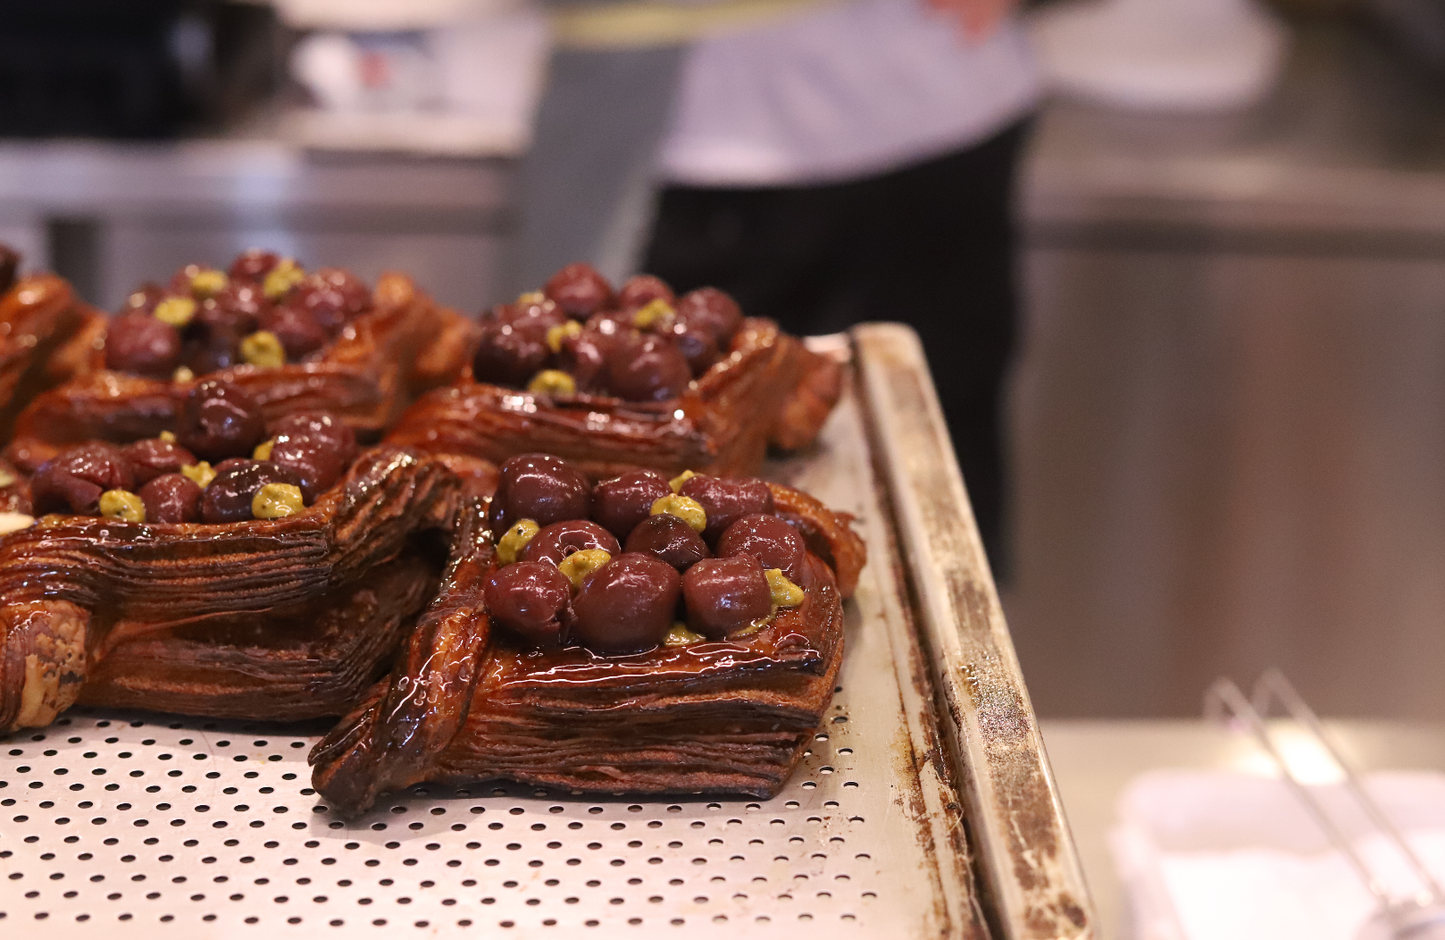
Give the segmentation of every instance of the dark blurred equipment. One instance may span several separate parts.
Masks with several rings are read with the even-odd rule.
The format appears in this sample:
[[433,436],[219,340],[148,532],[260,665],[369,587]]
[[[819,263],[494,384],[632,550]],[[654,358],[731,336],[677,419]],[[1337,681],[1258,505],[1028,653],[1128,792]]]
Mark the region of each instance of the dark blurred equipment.
[[14,284],[20,260],[20,256],[15,250],[4,244],[0,244],[0,296],[9,291],[10,287]]
[[11,137],[87,136],[133,138],[162,137],[223,124],[275,88],[277,69],[277,26],[271,7],[244,3],[189,0],[0,0],[0,135]]
[[1437,76],[1445,75],[1445,0],[1365,0],[1365,7],[1398,48],[1418,66]]
[[773,318],[798,336],[832,333],[865,319],[898,320],[914,326],[922,341],[991,567],[1001,581],[1009,576],[1009,547],[1006,542],[1007,475],[1004,451],[1004,380],[1012,360],[1016,330],[1015,243],[1011,208],[1020,153],[1027,139],[1027,122],[1019,122],[970,147],[882,174],[826,185],[708,188],[673,185],[662,190],[657,222],[642,270],[661,276],[680,292],[710,285],[730,292],[749,315]]

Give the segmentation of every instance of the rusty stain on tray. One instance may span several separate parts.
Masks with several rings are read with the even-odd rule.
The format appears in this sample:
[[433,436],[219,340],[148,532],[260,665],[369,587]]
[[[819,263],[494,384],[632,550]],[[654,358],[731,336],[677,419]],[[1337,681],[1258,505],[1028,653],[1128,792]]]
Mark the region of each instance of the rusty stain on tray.
[[[913,587],[921,595],[933,588],[934,602],[945,598],[954,623],[936,624],[929,654],[937,670],[938,694],[965,753],[956,756],[980,823],[989,828],[979,846],[1004,852],[1013,883],[989,886],[1004,894],[1016,888],[1017,903],[1005,931],[1015,936],[1085,935],[1090,919],[1083,902],[1067,885],[1078,880],[1070,846],[1071,873],[1060,865],[1060,841],[1066,837],[1042,755],[1042,746],[1020,680],[998,643],[1002,623],[986,581],[977,575],[987,569],[971,525],[960,524],[971,515],[940,451],[946,438],[918,363],[916,343],[895,342],[881,326],[872,337],[859,338],[880,381],[878,408],[885,408],[895,422],[884,432],[891,440],[876,449],[892,458],[894,499],[914,502],[894,512],[926,530],[902,535],[916,554],[908,568],[922,581]],[[990,897],[997,906],[1009,907],[1008,897]],[[927,597],[919,597],[918,609],[929,610]],[[999,878],[1002,859],[994,860],[994,875]],[[1009,915],[995,910],[999,922]],[[928,643],[930,630],[919,633]]]
[[[949,793],[958,793],[950,760],[945,753],[945,745],[938,733],[937,717],[932,706],[933,690],[921,649],[916,644],[909,648],[909,677],[926,713],[919,716],[918,725],[925,729],[924,736],[927,749],[920,758],[910,738],[908,745],[914,773],[906,777],[921,806],[922,801],[921,780],[926,765],[931,766]],[[951,800],[945,807],[950,819],[946,832],[951,851],[968,866],[969,878],[975,879],[973,869],[974,859],[969,843],[963,806]],[[986,937],[988,932],[979,902],[978,893],[970,890],[970,918],[967,935]],[[932,853],[933,847],[931,838],[926,848]],[[907,584],[901,579],[898,584]]]
[[[927,811],[922,793],[923,775],[930,767],[938,782],[950,795],[959,793],[945,738],[940,734],[933,687],[924,653],[916,616],[919,602],[898,540],[898,524],[886,484],[887,476],[873,412],[865,408],[861,417],[875,446],[868,447],[875,499],[886,523],[879,528],[889,550],[883,555],[890,562],[895,603],[912,640],[903,651],[907,659],[906,677],[919,709],[910,731],[921,739],[925,749],[920,753],[916,739],[900,730],[900,736],[907,751],[910,772],[899,777],[909,782],[912,796],[922,811]],[[990,934],[982,907],[963,805],[952,799],[942,808],[949,818],[944,834],[953,857],[958,859],[968,883],[968,908],[962,936],[986,938]],[[860,400],[867,400],[860,371],[854,370],[855,391]],[[946,931],[949,925],[945,906],[940,898],[938,913]],[[922,826],[920,830],[927,838],[926,850],[932,855],[935,847],[931,837]]]

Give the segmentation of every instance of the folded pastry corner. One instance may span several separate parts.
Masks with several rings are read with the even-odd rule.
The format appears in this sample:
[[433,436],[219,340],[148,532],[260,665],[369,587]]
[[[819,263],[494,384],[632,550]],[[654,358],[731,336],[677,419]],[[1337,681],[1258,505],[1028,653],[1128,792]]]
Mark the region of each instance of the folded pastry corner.
[[355,813],[371,805],[380,792],[405,786],[427,775],[430,760],[444,748],[464,724],[485,659],[490,623],[481,610],[486,579],[496,567],[483,502],[468,498],[455,517],[451,553],[440,586],[410,635],[390,677],[372,687],[361,704],[315,747],[310,756],[317,788],[339,807]]
[[[441,565],[417,541],[432,529],[449,527],[460,497],[460,481],[439,460],[404,448],[382,446],[361,452],[338,483],[292,515],[215,524],[129,521],[123,516],[46,514],[34,524],[0,536],[0,732],[45,725],[75,702],[212,716],[286,720],[345,713],[384,669],[406,629],[434,591]],[[85,482],[70,476],[72,493]]]
[[[505,463],[489,520],[476,513],[460,524],[448,575],[391,675],[312,752],[314,787],[338,813],[350,817],[365,811],[381,793],[426,781],[512,780],[577,793],[774,795],[784,784],[830,703],[843,650],[843,601],[864,561],[865,548],[845,518],[799,492],[777,485],[750,492],[775,499],[778,513],[743,514],[733,501],[738,521],[703,549],[701,516],[685,524],[671,514],[677,506],[690,513],[699,501],[658,499],[664,507],[620,527],[632,530],[625,553],[599,522],[616,527],[619,514],[594,495],[592,521],[557,521],[539,529],[525,518],[493,538],[508,522],[508,489],[537,493],[536,478],[510,474],[513,462]],[[751,604],[752,579],[764,583],[761,605],[731,627],[725,621]],[[843,582],[815,546],[847,574]],[[547,497],[555,508],[560,490],[553,485]],[[699,561],[679,562],[679,547]],[[685,605],[687,623],[673,620]]]
[[105,316],[76,297],[73,290],[63,279],[51,274],[37,274],[15,279],[16,254],[0,244],[0,444],[9,440],[18,415],[36,396],[70,379],[88,367],[95,339],[103,332]]
[[845,377],[843,365],[832,357],[803,348],[799,352],[798,380],[792,390],[785,398],[780,412],[771,432],[769,443],[782,450],[796,450],[808,446],[816,439],[833,408],[841,398]]

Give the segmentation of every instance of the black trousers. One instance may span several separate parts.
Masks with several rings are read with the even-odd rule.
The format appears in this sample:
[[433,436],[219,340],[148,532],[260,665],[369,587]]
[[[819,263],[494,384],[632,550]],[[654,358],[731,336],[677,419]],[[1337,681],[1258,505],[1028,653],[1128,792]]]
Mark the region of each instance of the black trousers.
[[1000,578],[1008,571],[1005,513],[1007,494],[1002,392],[1016,334],[1015,239],[1011,206],[1017,168],[1028,125],[1024,121],[971,148],[878,176],[839,184],[796,187],[732,188],[671,187],[664,190],[644,269],[665,279],[680,291],[711,284],[734,294],[746,313],[774,318],[792,333],[808,334],[838,331],[863,320],[899,320],[913,325],[922,339],[991,564]]

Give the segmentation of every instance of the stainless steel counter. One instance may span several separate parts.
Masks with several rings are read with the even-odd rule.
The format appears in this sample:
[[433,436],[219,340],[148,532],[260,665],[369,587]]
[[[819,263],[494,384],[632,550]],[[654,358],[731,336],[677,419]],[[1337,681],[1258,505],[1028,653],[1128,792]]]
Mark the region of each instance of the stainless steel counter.
[[199,258],[219,263],[246,247],[265,246],[292,253],[312,264],[342,263],[371,279],[387,268],[408,270],[443,301],[475,310],[490,294],[491,275],[508,228],[507,184],[510,162],[481,156],[471,159],[390,154],[327,154],[274,140],[241,138],[169,143],[59,142],[7,142],[0,146],[0,239],[18,246],[35,264],[53,266],[72,277],[90,299],[111,308],[133,287]]
[[1142,116],[1057,102],[1040,119],[1024,187],[1028,331],[1011,404],[1017,478],[1015,578],[1007,609],[1038,710],[1047,717],[1196,715],[1201,691],[1218,674],[1249,680],[1267,665],[1280,665],[1325,714],[1445,718],[1437,677],[1445,655],[1445,420],[1445,107],[1364,36],[1323,28],[1300,33],[1278,90],[1255,110],[1227,118]]
[[1080,226],[1097,235],[1129,225],[1208,230],[1211,242],[1248,235],[1318,242],[1320,238],[1438,237],[1445,233],[1445,102],[1429,91],[1424,80],[1406,71],[1395,54],[1363,35],[1336,25],[1299,29],[1278,88],[1257,107],[1241,113],[1214,116],[1143,114],[1060,101],[1050,105],[1039,120],[1024,191],[1024,210],[1031,241],[1047,243],[1080,235]]

